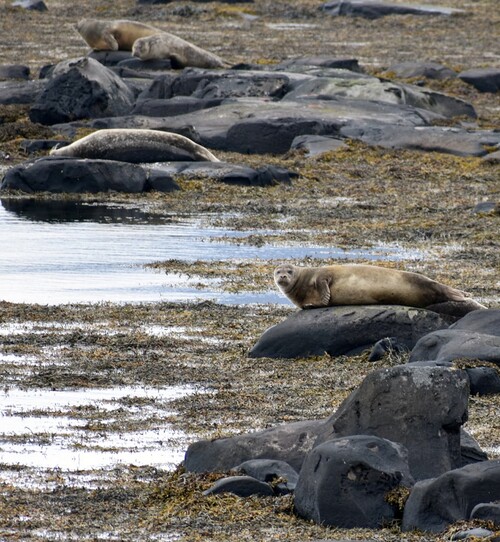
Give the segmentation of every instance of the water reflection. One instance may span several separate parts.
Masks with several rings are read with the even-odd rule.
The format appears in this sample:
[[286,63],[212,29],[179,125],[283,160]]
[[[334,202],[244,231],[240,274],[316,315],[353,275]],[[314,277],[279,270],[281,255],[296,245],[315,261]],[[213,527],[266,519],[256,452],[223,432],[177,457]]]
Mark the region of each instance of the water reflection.
[[178,220],[162,217],[132,207],[69,201],[54,201],[1,199],[0,211],[0,301],[49,304],[110,301],[117,302],[184,301],[209,299],[224,303],[289,303],[285,297],[274,292],[231,294],[218,292],[214,283],[214,290],[197,290],[197,277],[160,273],[144,268],[144,264],[173,259],[185,261],[207,260],[300,259],[305,257],[320,258],[329,261],[358,258],[367,258],[372,260],[409,258],[419,256],[394,247],[345,251],[336,247],[321,246],[311,247],[273,245],[253,246],[249,244],[231,242],[231,238],[242,238],[262,231],[244,232],[204,226],[200,220],[193,218]]

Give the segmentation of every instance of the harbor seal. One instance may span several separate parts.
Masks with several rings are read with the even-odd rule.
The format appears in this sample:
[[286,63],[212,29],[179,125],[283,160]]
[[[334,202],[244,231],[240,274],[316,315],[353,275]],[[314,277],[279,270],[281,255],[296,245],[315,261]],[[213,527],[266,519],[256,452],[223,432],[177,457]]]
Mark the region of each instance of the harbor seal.
[[137,39],[134,44],[132,50],[132,54],[142,60],[161,59],[170,59],[175,68],[183,68],[188,66],[202,68],[222,68],[229,67],[229,64],[218,56],[195,45],[175,35],[165,32]]
[[201,161],[220,162],[217,158],[206,148],[179,134],[157,130],[141,129],[102,129],[75,141],[68,146],[51,149],[50,154],[56,156],[115,160],[134,163],[151,162],[184,161]]
[[321,267],[301,267],[285,264],[275,268],[274,278],[278,287],[294,304],[303,309],[340,305],[395,304],[423,308],[434,304],[452,301],[474,303],[478,308],[486,308],[480,304],[467,298],[468,294],[459,290],[440,283],[420,274],[369,265],[333,265]]
[[95,50],[109,50],[116,51],[118,50],[131,51],[134,43],[137,39],[154,35],[162,31],[146,24],[128,20],[110,20],[88,19],[82,19],[74,26],[90,47]]

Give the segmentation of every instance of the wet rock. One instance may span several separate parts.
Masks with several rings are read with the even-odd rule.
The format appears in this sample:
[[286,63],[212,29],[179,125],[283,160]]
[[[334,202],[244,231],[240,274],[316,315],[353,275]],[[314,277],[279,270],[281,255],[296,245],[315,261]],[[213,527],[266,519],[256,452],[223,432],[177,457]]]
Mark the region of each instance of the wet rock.
[[329,307],[307,310],[299,310],[280,323],[268,329],[248,353],[252,357],[291,358],[322,355],[326,353],[332,356],[347,355],[355,355],[366,349],[372,348],[376,342],[389,336],[396,338],[399,344],[410,350],[419,338],[431,331],[446,328],[449,324],[437,314],[426,310],[395,305],[368,305],[366,306],[349,306]]
[[457,73],[453,70],[435,62],[406,61],[391,65],[386,71],[392,73],[399,78],[404,78],[425,77],[429,79],[443,80],[457,77]]
[[471,395],[487,395],[500,393],[500,374],[498,370],[491,367],[476,367],[474,368],[467,368],[465,369],[469,378],[470,390]]
[[390,103],[398,105],[409,105],[416,108],[427,110],[447,118],[452,118],[456,116],[465,116],[476,118],[476,113],[472,105],[462,100],[437,92],[412,85],[393,82],[383,81],[375,77],[366,77],[353,79],[347,84],[345,78],[317,77],[297,85],[292,91],[287,93],[284,99],[296,100],[304,97],[309,98],[315,96],[323,98],[338,96],[344,98],[356,99]]
[[299,475],[296,470],[292,468],[289,464],[283,461],[264,459],[256,459],[243,462],[232,470],[245,474],[263,482],[273,484],[274,491],[279,494],[286,494],[294,492]]
[[16,79],[25,80],[29,80],[30,74],[30,69],[28,66],[13,64],[7,65],[0,65],[0,80],[7,80]]
[[470,517],[471,520],[475,519],[492,522],[496,528],[500,528],[500,503],[496,502],[484,502],[486,503],[481,503],[475,506],[472,510]]
[[450,15],[463,12],[463,10],[444,7],[422,5],[414,4],[395,4],[388,2],[373,0],[334,0],[321,6],[322,11],[334,16],[357,16],[371,19],[375,19],[389,15]]
[[478,90],[482,92],[492,92],[492,93],[500,91],[500,69],[496,68],[477,68],[459,72],[458,77],[465,82],[472,85]]
[[0,104],[8,105],[9,104],[32,104],[36,100],[38,95],[43,91],[45,84],[43,81],[36,80],[22,81],[14,81],[11,80],[0,82]]
[[204,440],[193,443],[187,449],[184,461],[184,465],[187,471],[198,472],[207,472],[228,471],[249,460],[258,459],[271,459],[287,462],[295,471],[300,471],[306,453],[312,448],[324,421],[309,420],[282,425],[262,431],[214,440]]
[[158,117],[166,117],[184,114],[221,105],[224,99],[220,98],[210,99],[202,99],[189,96],[177,96],[169,99],[143,99],[138,101],[132,111],[132,115],[140,115]]
[[202,493],[205,495],[224,493],[231,493],[241,497],[248,497],[253,495],[264,496],[274,496],[273,490],[269,484],[258,480],[250,476],[233,476],[218,480],[215,484]]
[[44,91],[40,94],[30,110],[29,116],[32,121],[48,125],[85,118],[95,118],[119,115],[123,115],[131,111],[135,98],[133,91],[114,73],[94,59],[86,57],[61,62],[55,67]]
[[290,150],[304,150],[309,158],[310,157],[315,156],[347,147],[345,141],[339,138],[314,135],[302,135],[294,138],[291,144]]
[[414,478],[418,480],[435,477],[461,465],[461,444],[460,427],[467,419],[467,407],[469,393],[468,380],[464,372],[441,367],[428,367],[405,365],[401,365],[390,368],[377,370],[369,374],[362,383],[341,405],[337,411],[327,421],[322,432],[319,436],[315,446],[332,438],[361,434],[378,436],[404,445],[407,449],[410,470]]
[[43,12],[44,11],[49,11],[44,1],[42,0],[18,0],[12,3],[12,7],[19,7],[27,10],[31,10]]
[[147,178],[147,173],[142,167],[128,163],[106,160],[73,159],[54,157],[45,157],[34,161],[30,161],[14,167],[7,171],[0,185],[0,189],[15,189],[30,193],[44,191],[59,193],[75,193],[88,192],[92,193],[112,191],[138,193],[144,190]]
[[295,509],[300,516],[322,525],[346,528],[376,528],[395,519],[397,513],[393,505],[387,503],[387,493],[401,485],[409,487],[414,483],[408,467],[406,452],[403,446],[375,436],[358,435],[330,440],[314,448],[306,457],[300,473],[295,493]]
[[488,309],[484,310],[473,311],[445,330],[434,331],[422,337],[415,345],[410,355],[409,362],[426,360],[449,361],[463,358],[476,359],[495,363],[500,365],[500,309]]
[[477,504],[494,501],[500,499],[500,460],[492,460],[478,463],[449,471],[436,478],[421,481],[414,486],[405,507],[402,525],[403,531],[418,529],[423,531],[440,532],[446,529],[451,523],[469,519],[472,511]]

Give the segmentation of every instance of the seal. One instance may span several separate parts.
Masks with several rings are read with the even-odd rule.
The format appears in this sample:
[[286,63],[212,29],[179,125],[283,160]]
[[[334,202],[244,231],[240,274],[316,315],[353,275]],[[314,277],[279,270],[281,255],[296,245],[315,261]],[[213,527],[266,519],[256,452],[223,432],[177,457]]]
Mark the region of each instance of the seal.
[[395,304],[423,308],[436,304],[451,301],[473,303],[477,309],[486,307],[466,297],[467,293],[438,282],[420,274],[368,265],[334,265],[319,267],[300,267],[285,263],[274,270],[274,280],[281,291],[297,306],[302,309],[342,305],[387,304]]
[[157,130],[141,129],[102,129],[75,141],[68,146],[51,149],[50,154],[56,156],[82,158],[104,159],[122,161],[134,163],[151,162],[182,161],[201,161],[220,162],[217,158],[206,148],[179,134]]
[[120,50],[131,51],[134,43],[137,39],[154,35],[162,31],[143,23],[127,20],[115,20],[81,19],[75,26],[76,29],[91,48],[95,50],[110,50],[115,51]]
[[183,68],[188,66],[202,68],[223,68],[231,66],[218,56],[195,45],[175,35],[165,32],[157,34],[147,37],[137,39],[133,45],[132,54],[142,60],[161,59],[170,59],[175,68]]

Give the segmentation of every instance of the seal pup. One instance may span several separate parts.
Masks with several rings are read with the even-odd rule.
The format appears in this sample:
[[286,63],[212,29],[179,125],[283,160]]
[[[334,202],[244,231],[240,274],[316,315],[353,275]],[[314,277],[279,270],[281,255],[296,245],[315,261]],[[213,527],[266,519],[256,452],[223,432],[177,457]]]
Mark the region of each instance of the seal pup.
[[157,34],[162,31],[149,25],[138,22],[127,20],[110,20],[88,19],[81,19],[75,26],[76,29],[90,47],[94,50],[109,50],[116,51],[118,50],[131,51],[134,43],[137,39]]
[[468,294],[460,290],[448,286],[416,273],[396,270],[376,266],[356,264],[352,265],[332,265],[321,267],[300,267],[285,263],[274,270],[274,279],[279,289],[297,306],[302,309],[341,305],[390,304],[396,304],[423,308],[434,304],[452,301],[473,303],[477,309],[486,307],[468,298]]
[[165,32],[151,36],[137,39],[133,45],[132,54],[142,60],[161,59],[170,59],[175,67],[183,68],[188,66],[202,68],[223,68],[231,66],[218,56],[195,45],[175,35]]
[[141,129],[121,129],[102,129],[75,141],[68,146],[51,149],[50,154],[55,156],[114,160],[134,163],[149,162],[184,161],[201,161],[220,162],[217,158],[206,148],[179,134],[157,130]]

